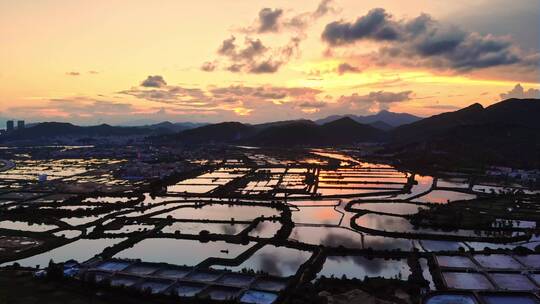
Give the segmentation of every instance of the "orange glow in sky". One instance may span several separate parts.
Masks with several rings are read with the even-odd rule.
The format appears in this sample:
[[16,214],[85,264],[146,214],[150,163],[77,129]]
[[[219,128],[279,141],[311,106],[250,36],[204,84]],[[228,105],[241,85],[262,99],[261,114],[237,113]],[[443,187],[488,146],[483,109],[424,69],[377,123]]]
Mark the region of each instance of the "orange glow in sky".
[[509,7],[504,0],[423,0],[399,1],[395,0],[223,1],[214,0],[192,1],[165,0],[157,2],[133,0],[105,1],[75,1],[63,0],[17,1],[0,0],[0,119],[53,120],[85,124],[107,123],[120,124],[132,121],[188,121],[211,122],[225,121],[260,122],[302,118],[316,119],[335,114],[365,115],[384,110],[427,116],[456,109],[478,102],[487,106],[508,97],[540,98],[539,1],[523,0]]

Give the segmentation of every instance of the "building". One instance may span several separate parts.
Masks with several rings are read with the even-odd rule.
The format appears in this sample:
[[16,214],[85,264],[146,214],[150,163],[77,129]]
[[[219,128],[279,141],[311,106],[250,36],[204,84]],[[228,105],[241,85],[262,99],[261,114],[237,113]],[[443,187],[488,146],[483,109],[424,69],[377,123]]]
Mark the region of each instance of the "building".
[[6,123],[6,132],[12,132],[14,129],[14,121],[10,120],[9,119]]
[[17,129],[24,129],[25,127],[25,122],[24,120],[20,120],[18,121],[17,122]]

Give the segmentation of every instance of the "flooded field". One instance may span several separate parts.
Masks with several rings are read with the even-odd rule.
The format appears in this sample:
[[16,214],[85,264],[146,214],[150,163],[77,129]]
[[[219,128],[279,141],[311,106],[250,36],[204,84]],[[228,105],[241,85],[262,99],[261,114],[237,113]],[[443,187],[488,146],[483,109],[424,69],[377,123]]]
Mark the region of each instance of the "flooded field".
[[[247,149],[225,160],[190,160],[189,171],[151,182],[127,180],[108,171],[123,165],[123,160],[98,159],[42,160],[15,161],[16,167],[2,173],[0,197],[0,264],[4,267],[12,265],[45,268],[51,261],[58,262],[76,261],[79,278],[113,286],[128,286],[155,294],[175,293],[183,297],[203,296],[215,300],[234,299],[243,303],[273,303],[281,299],[283,290],[323,278],[342,278],[355,279],[378,278],[408,282],[423,282],[425,290],[503,290],[536,291],[540,289],[538,278],[540,272],[539,237],[540,205],[534,191],[509,197],[467,178],[422,175],[386,164],[369,162],[339,151],[308,151],[298,162],[284,155],[265,155],[262,151]],[[79,186],[90,182],[94,191],[80,191]],[[39,181],[36,171],[48,177]],[[464,295],[460,302],[469,303]],[[438,303],[435,297],[428,303]]]

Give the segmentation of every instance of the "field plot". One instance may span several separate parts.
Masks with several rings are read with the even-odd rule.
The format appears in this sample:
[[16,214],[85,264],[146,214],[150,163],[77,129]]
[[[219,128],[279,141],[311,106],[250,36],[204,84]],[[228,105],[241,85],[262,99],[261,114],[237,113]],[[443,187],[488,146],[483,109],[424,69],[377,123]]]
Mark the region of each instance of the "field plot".
[[[440,177],[421,175],[388,165],[364,161],[356,156],[337,151],[280,152],[244,149],[218,159],[190,160],[192,170],[158,181],[120,179],[113,169],[123,164],[123,160],[97,160],[67,161],[60,170],[58,162],[52,162],[48,180],[41,183],[28,171],[32,163],[1,173],[30,179],[14,178],[0,181],[0,266],[6,267],[17,263],[21,266],[46,268],[51,259],[55,262],[68,262],[81,279],[115,290],[126,288],[143,293],[168,296],[173,293],[184,298],[203,297],[218,301],[231,298],[242,303],[274,303],[282,301],[291,288],[320,280],[348,278],[368,282],[392,282],[402,284],[417,284],[426,290],[438,289],[462,292],[468,289],[483,291],[537,291],[540,259],[534,253],[539,242],[537,224],[540,219],[540,204],[537,197],[523,193],[500,195],[476,191],[474,181],[460,177]],[[82,191],[86,183],[92,183],[96,186]],[[35,166],[46,166],[43,161],[36,161]]]

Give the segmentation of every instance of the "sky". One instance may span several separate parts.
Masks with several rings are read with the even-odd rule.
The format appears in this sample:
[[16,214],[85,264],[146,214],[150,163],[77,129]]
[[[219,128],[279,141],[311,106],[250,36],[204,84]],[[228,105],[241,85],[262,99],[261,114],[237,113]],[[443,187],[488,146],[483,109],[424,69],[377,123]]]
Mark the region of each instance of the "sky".
[[336,114],[368,115],[384,110],[427,116],[458,109],[477,102],[486,106],[507,98],[540,98],[540,0],[515,0],[510,6],[506,0],[312,0],[293,1],[213,0],[186,1],[176,0],[144,1],[135,0],[95,1],[50,0],[20,1],[0,0],[0,119],[24,119],[29,122],[58,121],[87,125],[106,123],[117,125],[140,124],[163,121],[182,122],[205,122],[238,121],[252,123],[304,118],[313,120]]

